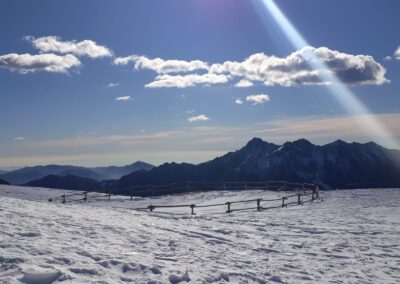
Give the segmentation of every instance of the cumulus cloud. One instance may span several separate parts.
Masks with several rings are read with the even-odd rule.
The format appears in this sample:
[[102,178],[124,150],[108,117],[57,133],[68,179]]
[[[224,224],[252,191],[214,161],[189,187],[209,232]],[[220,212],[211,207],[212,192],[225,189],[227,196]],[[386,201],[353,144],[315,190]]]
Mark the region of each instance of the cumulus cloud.
[[200,115],[191,117],[188,118],[189,123],[190,122],[195,122],[202,121],[206,121],[210,119],[209,117],[203,114]]
[[104,46],[100,45],[95,42],[91,40],[85,40],[78,42],[74,40],[72,41],[62,41],[61,37],[53,36],[49,36],[36,38],[28,35],[25,39],[31,42],[35,48],[39,50],[43,53],[51,52],[65,54],[73,54],[77,56],[87,56],[93,58],[108,57],[112,57],[112,51],[108,48]]
[[235,84],[235,87],[240,88],[244,88],[253,86],[253,83],[252,82],[248,80],[243,79],[241,80]]
[[238,98],[238,99],[235,100],[235,103],[241,105],[243,104],[243,101],[242,100]]
[[154,71],[159,74],[176,73],[192,72],[198,70],[208,70],[208,64],[202,61],[198,60],[189,61],[179,60],[166,60],[158,58],[151,59],[145,56],[131,55],[126,57],[119,57],[114,60],[114,64],[119,65],[125,65],[131,62],[134,64],[134,68],[138,70],[142,69],[146,69]]
[[[145,56],[132,55],[127,57],[119,57],[114,60],[115,65],[125,65],[132,62],[136,70],[146,69],[152,70],[158,74],[155,80],[145,86],[154,88],[169,87],[185,88],[197,85],[225,83],[232,79],[240,79],[234,86],[239,88],[250,87],[257,81],[269,86],[283,86],[288,87],[302,85],[323,85],[337,83],[338,80],[348,85],[381,85],[390,81],[385,77],[387,70],[370,55],[354,55],[332,50],[326,47],[315,48],[307,46],[284,57],[269,56],[263,53],[253,54],[243,61],[227,61],[210,65],[206,62],[199,60],[188,61],[180,60],[166,60],[159,58],[151,59]],[[400,47],[396,52],[395,57],[400,59]],[[173,74],[169,73],[190,73],[188,74]],[[203,70],[204,74],[199,73]]]
[[398,47],[394,54],[394,57],[398,60],[400,60],[400,47]]
[[206,74],[199,74],[177,75],[167,75],[169,74],[158,75],[153,82],[146,84],[145,87],[150,88],[171,88],[169,87],[183,88],[190,87],[198,85],[207,85],[220,84],[225,83],[229,81],[230,75],[205,73]]
[[[312,47],[305,47],[285,57],[281,58],[260,53],[254,54],[241,62],[231,61],[227,61],[221,64],[212,64],[208,72],[218,74],[228,74],[234,76],[242,77],[246,80],[251,81],[259,81],[268,86],[272,86],[277,85],[281,86],[310,85],[327,84],[332,83],[323,79],[331,76],[324,76],[324,73],[329,73],[335,75],[343,82],[349,84],[371,84],[380,85],[389,81],[385,78],[386,71],[384,67],[374,60],[373,56],[363,55],[352,55],[332,50],[325,47],[316,48]],[[328,68],[315,69],[310,66],[318,66],[321,64],[316,64],[316,60],[323,62]]]
[[246,101],[253,103],[253,105],[262,104],[270,100],[269,96],[266,94],[259,94],[255,95],[251,95],[246,97]]
[[129,96],[120,96],[122,97],[117,97],[116,100],[119,101],[127,101],[131,100],[131,97]]
[[0,55],[0,67],[8,69],[17,72],[25,74],[39,71],[43,71],[57,73],[67,73],[70,69],[79,67],[81,64],[80,60],[73,55],[69,54],[62,56],[54,54],[41,54],[37,55],[25,54],[21,54],[11,53],[13,54]]

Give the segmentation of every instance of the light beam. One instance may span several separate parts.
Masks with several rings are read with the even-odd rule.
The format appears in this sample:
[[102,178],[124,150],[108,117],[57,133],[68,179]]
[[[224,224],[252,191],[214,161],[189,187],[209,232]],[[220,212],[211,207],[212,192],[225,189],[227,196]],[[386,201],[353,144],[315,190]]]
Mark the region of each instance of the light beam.
[[[327,88],[347,112],[355,118],[367,134],[372,137],[379,136],[385,145],[391,147],[399,148],[400,144],[390,132],[386,130],[384,126],[373,116],[367,108],[336,75],[315,53],[310,52],[310,56],[311,60],[307,61],[310,67],[316,70],[324,70],[319,76],[323,82],[330,82],[330,84],[326,85]],[[296,49],[301,49],[309,45],[302,35],[298,31],[290,21],[283,13],[273,0],[260,0],[263,5],[262,6],[268,14],[270,14],[285,36]]]

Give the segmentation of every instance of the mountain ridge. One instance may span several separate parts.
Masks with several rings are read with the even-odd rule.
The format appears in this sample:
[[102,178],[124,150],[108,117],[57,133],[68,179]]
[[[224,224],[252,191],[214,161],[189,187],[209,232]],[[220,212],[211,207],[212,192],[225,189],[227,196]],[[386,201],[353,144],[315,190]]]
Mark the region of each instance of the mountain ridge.
[[98,181],[112,179],[117,179],[132,172],[143,169],[148,170],[152,169],[155,166],[141,161],[137,161],[131,164],[123,166],[90,167],[86,167],[69,165],[58,165],[54,164],[26,167],[0,174],[0,178],[4,179],[13,184],[25,184],[35,180],[41,179],[49,175],[67,176],[68,175],[78,176],[84,178],[89,178]]
[[[149,170],[138,170],[114,180],[97,181],[97,187],[106,190],[115,190],[122,193],[127,192],[134,186],[149,185],[159,185],[177,182],[199,181],[204,182],[246,181],[285,180],[295,182],[306,182],[318,184],[325,188],[400,187],[400,150],[387,149],[373,142],[363,143],[349,143],[339,140],[323,145],[316,145],[305,139],[299,139],[294,141],[286,142],[281,145],[267,142],[259,138],[253,138],[241,148],[200,164],[178,163],[173,162],[160,165]],[[61,188],[65,186],[65,179],[57,179],[53,177],[38,181],[34,181],[36,186]],[[76,183],[78,179],[69,178]]]

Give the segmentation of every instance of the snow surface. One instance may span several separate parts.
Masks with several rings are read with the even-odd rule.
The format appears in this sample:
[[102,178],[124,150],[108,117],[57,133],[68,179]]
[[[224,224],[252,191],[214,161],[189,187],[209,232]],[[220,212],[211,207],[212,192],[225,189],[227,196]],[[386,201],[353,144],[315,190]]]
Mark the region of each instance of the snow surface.
[[[0,283],[9,283],[214,283],[400,283],[400,189],[371,189],[323,192],[324,202],[258,212],[254,210],[225,214],[226,207],[195,209],[196,215],[192,216],[189,208],[171,209],[157,209],[153,213],[131,210],[153,204],[209,204],[244,199],[277,197],[280,193],[261,191],[245,191],[196,193],[153,198],[136,198],[132,201],[127,197],[112,197],[111,201],[65,204],[47,202],[47,198],[63,194],[62,190],[8,186],[0,186]],[[242,206],[256,207],[251,203]],[[232,209],[238,208],[238,204],[233,204]]]

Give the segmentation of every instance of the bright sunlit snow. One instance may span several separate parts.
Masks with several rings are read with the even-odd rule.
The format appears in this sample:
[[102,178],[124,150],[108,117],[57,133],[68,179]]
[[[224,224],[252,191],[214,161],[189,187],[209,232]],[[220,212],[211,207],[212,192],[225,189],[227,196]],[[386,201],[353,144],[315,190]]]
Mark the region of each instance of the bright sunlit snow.
[[224,214],[225,207],[199,210],[192,216],[189,208],[165,209],[161,212],[139,212],[130,209],[154,204],[209,204],[250,198],[283,196],[282,194],[262,191],[235,191],[200,193],[153,198],[137,198],[131,201],[126,197],[120,197],[116,200],[75,204],[47,203],[47,197],[61,195],[64,191],[23,187],[0,186],[0,277],[4,283],[75,283],[227,283],[398,283],[400,279],[400,191],[396,189],[372,189],[323,192],[323,202],[258,212],[254,210]]

